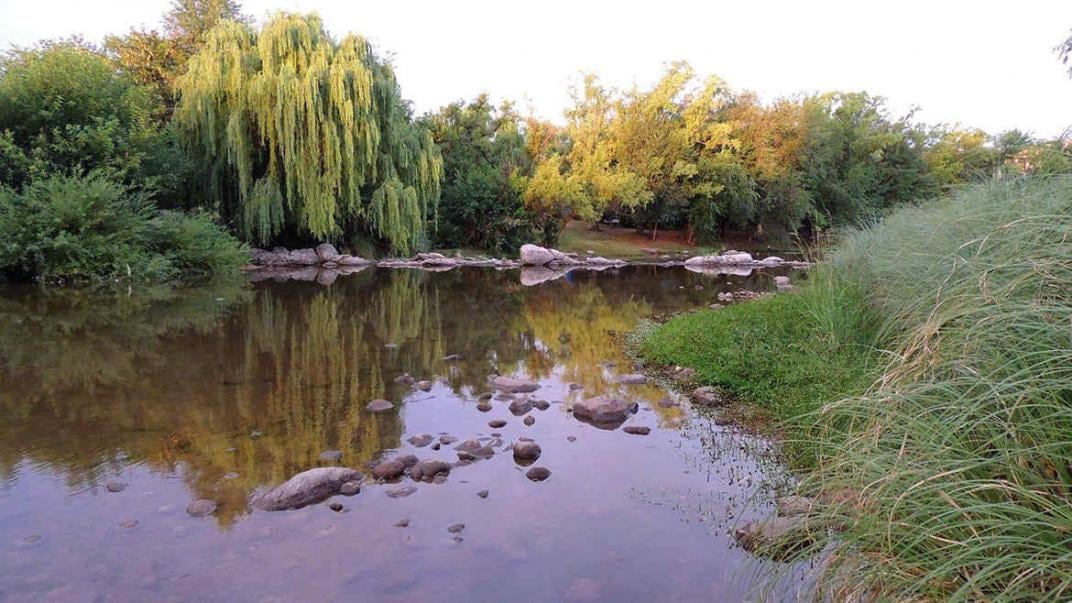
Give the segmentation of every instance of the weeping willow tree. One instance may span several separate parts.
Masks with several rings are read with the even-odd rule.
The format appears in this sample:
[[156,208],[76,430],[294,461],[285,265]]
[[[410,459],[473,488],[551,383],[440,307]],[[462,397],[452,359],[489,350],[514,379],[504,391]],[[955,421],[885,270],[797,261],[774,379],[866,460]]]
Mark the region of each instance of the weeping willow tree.
[[364,231],[384,241],[395,252],[410,253],[421,236],[426,218],[436,210],[443,162],[429,132],[414,123],[390,65],[376,57],[367,41],[352,34],[337,43],[327,34],[319,17],[280,13],[267,22],[259,34],[242,22],[224,21],[210,31],[201,50],[190,59],[186,73],[177,82],[179,101],[174,118],[193,156],[200,158],[205,193],[244,239],[265,244],[285,230],[330,241]]

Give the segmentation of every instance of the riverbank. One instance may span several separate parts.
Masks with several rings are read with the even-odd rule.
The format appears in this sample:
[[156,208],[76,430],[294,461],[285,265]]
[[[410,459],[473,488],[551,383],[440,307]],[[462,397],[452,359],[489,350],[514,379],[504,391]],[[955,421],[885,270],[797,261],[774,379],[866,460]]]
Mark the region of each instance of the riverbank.
[[1072,526],[1068,510],[1072,481],[1072,445],[1066,429],[1072,419],[1072,354],[1068,321],[1072,304],[1072,178],[1034,179],[967,187],[945,200],[895,213],[876,228],[847,235],[810,274],[809,283],[794,293],[678,317],[657,328],[639,346],[646,361],[694,368],[697,383],[715,386],[771,413],[785,433],[787,461],[802,470],[799,492],[830,504],[814,505],[799,519],[822,532],[835,525],[839,535],[832,544],[820,537],[795,552],[804,558],[829,545],[818,583],[836,599],[856,594],[896,600],[1051,600],[1065,598],[1072,587]]

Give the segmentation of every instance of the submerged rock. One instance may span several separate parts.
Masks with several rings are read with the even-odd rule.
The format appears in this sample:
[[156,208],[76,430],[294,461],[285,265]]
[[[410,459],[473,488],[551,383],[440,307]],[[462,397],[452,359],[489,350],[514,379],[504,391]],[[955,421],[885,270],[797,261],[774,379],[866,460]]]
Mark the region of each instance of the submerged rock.
[[483,401],[478,402],[476,406],[477,410],[481,412],[489,412],[493,408],[491,404],[485,400],[481,400]]
[[528,393],[536,391],[540,387],[539,384],[533,381],[502,376],[497,376],[492,379],[492,385],[497,389],[509,393]]
[[533,441],[518,441],[513,446],[513,456],[516,461],[527,461],[531,463],[539,458],[542,452],[541,447]]
[[360,492],[361,486],[360,482],[356,480],[346,482],[341,485],[339,490],[339,494],[346,496],[352,496],[357,494]]
[[481,498],[486,499],[489,495],[489,491],[485,489],[485,490],[478,491],[476,495]]
[[383,412],[391,409],[395,406],[390,402],[383,399],[375,399],[367,404],[366,409],[371,412]]
[[404,486],[385,491],[386,495],[391,498],[400,498],[407,497],[416,492],[417,488],[414,486]]
[[465,524],[461,523],[456,523],[448,526],[447,531],[450,533],[459,533],[465,529]]
[[217,508],[217,504],[215,501],[208,499],[199,499],[190,503],[186,509],[186,512],[193,517],[201,517],[213,514]]
[[377,479],[384,480],[397,478],[403,474],[406,468],[405,464],[401,461],[397,459],[393,459],[380,462],[376,466],[372,468],[372,475]]
[[108,492],[117,493],[122,491],[126,488],[126,484],[123,482],[113,480],[108,482],[105,487]]
[[338,450],[327,450],[319,454],[319,460],[327,462],[338,462],[342,457],[342,452]]
[[535,423],[535,419],[534,417],[530,415],[531,416],[527,416],[523,419],[523,423],[527,426],[531,426]]
[[521,416],[526,414],[532,410],[533,406],[532,402],[527,399],[518,399],[512,401],[509,405],[509,409],[512,414],[516,416]]
[[407,442],[416,447],[422,447],[426,446],[432,442],[434,438],[431,434],[422,434],[418,435],[414,435],[407,439]]
[[417,463],[410,471],[410,476],[415,480],[420,481],[431,482],[441,475],[445,476],[450,473],[452,467],[449,463],[438,460],[424,460]]
[[623,432],[634,435],[648,435],[652,429],[648,426],[630,425],[623,428]]
[[352,469],[341,467],[324,467],[311,469],[297,474],[282,484],[253,499],[253,506],[263,511],[275,511],[300,508],[323,500],[340,492],[341,487],[347,482],[360,481],[363,477],[361,473]]
[[419,390],[424,392],[428,392],[432,390],[433,385],[431,381],[427,380],[420,380],[415,383],[415,387]]
[[622,384],[630,385],[643,384],[647,383],[647,377],[642,374],[636,373],[634,374],[629,374],[619,375],[616,380],[617,383]]
[[503,427],[507,425],[507,421],[499,419],[495,419],[497,420],[492,420],[488,422],[489,427],[494,429],[498,429]]
[[734,537],[740,546],[751,553],[769,557],[776,560],[784,560],[794,553],[814,543],[818,535],[809,526],[805,516],[795,516],[791,517],[776,517],[764,520],[750,522],[734,530]]
[[606,396],[599,396],[576,403],[573,407],[573,413],[575,417],[602,429],[616,429],[631,415],[637,410],[638,406],[635,402],[630,402],[617,398]]

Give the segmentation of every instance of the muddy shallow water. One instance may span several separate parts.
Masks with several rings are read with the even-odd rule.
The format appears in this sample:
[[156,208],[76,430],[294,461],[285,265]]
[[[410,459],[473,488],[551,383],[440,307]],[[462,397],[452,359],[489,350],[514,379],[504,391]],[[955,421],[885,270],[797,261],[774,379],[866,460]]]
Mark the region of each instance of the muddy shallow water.
[[[112,294],[0,287],[0,601],[248,600],[469,601],[731,601],[753,599],[760,562],[735,546],[728,533],[737,522],[769,512],[767,489],[783,477],[764,454],[769,445],[688,408],[659,405],[668,393],[654,385],[617,385],[617,375],[633,372],[619,341],[640,319],[709,305],[720,291],[773,289],[772,271],[743,276],[694,274],[681,268],[636,267],[576,273],[534,286],[524,286],[518,271],[465,269],[442,272],[370,269],[323,284],[312,282],[229,283],[184,290],[153,289]],[[456,461],[454,446],[416,447],[406,440],[421,433],[491,441],[495,432],[503,442],[493,458],[454,468],[445,483],[378,484],[367,478],[360,493],[291,511],[253,511],[249,498],[308,468],[333,464],[318,459],[324,450],[341,450],[341,465],[362,470],[377,460],[402,454]],[[493,373],[531,378],[541,385],[531,398],[552,403],[528,426],[497,399],[488,413],[477,410],[477,398]],[[574,401],[601,394],[622,395],[640,406],[626,424],[651,426],[650,436],[600,429],[576,420],[567,410]],[[547,482],[531,482],[505,447],[522,437],[534,438],[543,450],[536,464],[552,470]],[[196,519],[186,513],[187,504],[203,497],[220,503],[215,515]],[[395,376],[404,373],[436,382],[429,393],[394,383]],[[364,408],[375,397],[393,401],[395,409],[374,415]],[[799,585],[789,578],[773,598],[788,597]],[[417,491],[395,499],[386,492],[409,484]],[[126,484],[119,493],[107,490],[107,482]],[[507,421],[505,428],[488,427],[494,418]]]

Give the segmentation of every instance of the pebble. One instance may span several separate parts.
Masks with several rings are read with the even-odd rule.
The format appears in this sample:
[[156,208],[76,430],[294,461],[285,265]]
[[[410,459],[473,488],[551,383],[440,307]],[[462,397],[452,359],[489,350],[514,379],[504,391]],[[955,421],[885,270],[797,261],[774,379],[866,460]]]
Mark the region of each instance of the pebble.
[[570,435],[571,436],[567,436],[567,440],[570,442],[574,442],[578,439],[574,436]]
[[623,430],[626,433],[634,435],[648,435],[652,429],[648,426],[630,425],[624,427]]
[[342,484],[339,491],[341,495],[350,496],[355,495],[360,492],[361,487],[360,482],[356,481],[349,481]]
[[526,472],[526,476],[530,481],[540,482],[545,480],[550,477],[551,473],[549,469],[542,467],[533,467]]
[[481,412],[487,412],[492,410],[492,406],[489,402],[485,401],[480,401],[476,406],[477,410]]
[[485,489],[478,492],[477,491],[477,496],[481,498],[486,499],[489,495],[489,491]]
[[403,528],[410,526],[410,519],[406,518],[405,518],[396,522],[393,526]]
[[531,426],[535,423],[535,419],[533,416],[529,415],[524,418],[523,423],[527,426]]
[[431,381],[426,380],[416,381],[415,387],[419,390],[424,392],[428,392],[432,390],[433,385]]
[[117,493],[122,491],[128,486],[124,483],[119,481],[109,481],[105,486],[106,490],[113,493]]
[[119,527],[123,529],[132,529],[137,527],[141,523],[137,520],[125,520],[119,524]]
[[503,427],[508,423],[504,420],[500,419],[496,419],[488,422],[489,427],[494,428],[501,428]]
[[188,505],[186,512],[193,517],[201,517],[213,514],[217,508],[217,504],[215,501],[208,499],[200,499],[194,501]]
[[422,447],[426,446],[432,442],[434,438],[431,434],[421,434],[412,436],[407,440],[410,444],[416,447]]
[[336,502],[329,504],[329,507],[332,511],[337,512],[341,512],[344,508],[344,506],[340,503]]
[[439,438],[439,442],[444,445],[449,445],[457,441],[458,439],[457,437],[450,435],[443,435]]
[[416,492],[417,488],[413,486],[405,486],[386,491],[386,494],[388,497],[397,499],[398,498],[406,497]]
[[546,400],[538,400],[534,402],[534,407],[541,411],[547,410],[552,405]]
[[448,526],[447,531],[455,534],[459,533],[465,529],[465,523],[456,523]]

